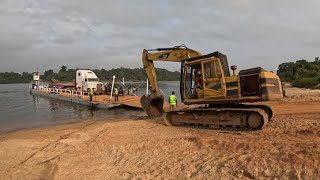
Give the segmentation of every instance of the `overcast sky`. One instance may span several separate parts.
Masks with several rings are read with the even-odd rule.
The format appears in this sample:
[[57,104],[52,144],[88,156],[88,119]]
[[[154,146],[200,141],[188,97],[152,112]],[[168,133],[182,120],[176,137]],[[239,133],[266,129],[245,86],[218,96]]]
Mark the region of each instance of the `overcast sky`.
[[[0,0],[0,72],[7,71],[28,71],[53,69],[57,72],[63,64],[70,68],[103,68],[108,69],[120,67],[134,68],[142,67],[141,54],[144,48],[170,47],[183,44],[204,54],[219,51],[227,55],[229,60],[229,65],[236,64],[239,69],[261,66],[268,70],[276,70],[278,65],[283,62],[304,58],[312,60],[320,54],[320,0],[285,0],[281,1],[273,0],[264,1],[258,0],[140,0],[47,0]],[[171,70],[179,70],[178,65],[160,63],[159,66]]]

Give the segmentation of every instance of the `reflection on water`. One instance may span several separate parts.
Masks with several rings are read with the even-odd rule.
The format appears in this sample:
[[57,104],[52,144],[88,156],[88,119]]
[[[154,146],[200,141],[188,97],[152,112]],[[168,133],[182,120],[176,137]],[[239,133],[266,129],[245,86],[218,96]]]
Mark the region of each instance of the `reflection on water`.
[[143,111],[134,109],[127,109],[119,108],[107,110],[92,108],[60,100],[29,94],[28,84],[10,84],[8,85],[0,84],[0,134],[3,133],[20,129],[24,129],[65,123],[76,122],[83,120],[108,120],[122,118],[133,118],[145,115]]

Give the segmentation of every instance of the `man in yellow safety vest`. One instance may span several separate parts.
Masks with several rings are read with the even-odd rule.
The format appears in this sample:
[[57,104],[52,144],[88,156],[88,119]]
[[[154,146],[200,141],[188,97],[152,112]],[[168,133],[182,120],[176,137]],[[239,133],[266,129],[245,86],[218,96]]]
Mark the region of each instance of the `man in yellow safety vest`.
[[170,111],[172,111],[176,108],[177,104],[177,97],[175,96],[175,92],[173,91],[171,95],[169,97]]
[[115,97],[115,102],[118,102],[118,88],[115,87],[114,89]]
[[94,92],[93,88],[90,88],[89,94],[90,98],[90,100],[91,102],[94,94]]

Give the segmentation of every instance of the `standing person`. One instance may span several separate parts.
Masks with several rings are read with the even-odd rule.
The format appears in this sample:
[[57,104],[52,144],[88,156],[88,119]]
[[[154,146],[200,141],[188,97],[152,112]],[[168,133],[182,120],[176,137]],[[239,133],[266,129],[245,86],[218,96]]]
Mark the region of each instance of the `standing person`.
[[173,91],[171,95],[169,97],[170,111],[172,111],[176,108],[177,104],[177,97],[175,96],[175,92]]
[[81,88],[79,87],[78,86],[77,91],[78,98],[81,98]]
[[84,92],[84,82],[82,80],[82,85],[80,91],[81,89],[81,98],[83,98]]
[[129,83],[128,88],[128,96],[130,93],[131,89],[131,85]]
[[118,88],[115,87],[114,89],[115,97],[115,102],[118,102]]
[[94,94],[94,92],[93,88],[90,88],[89,97],[90,95],[90,100],[91,102]]
[[135,95],[136,90],[136,86],[135,85],[132,89],[133,94]]

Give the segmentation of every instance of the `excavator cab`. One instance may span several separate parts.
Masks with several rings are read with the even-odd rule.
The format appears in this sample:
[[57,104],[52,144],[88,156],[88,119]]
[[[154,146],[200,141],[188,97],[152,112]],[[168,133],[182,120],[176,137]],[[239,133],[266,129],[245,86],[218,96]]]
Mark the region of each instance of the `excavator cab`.
[[[183,100],[188,99],[192,101],[192,99],[200,99],[221,98],[226,97],[226,92],[225,73],[222,65],[221,60],[216,57],[217,52],[209,55],[197,57],[198,58],[189,59],[183,62],[182,61],[181,74],[181,93]],[[201,79],[199,82],[199,77]]]

